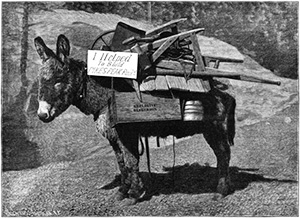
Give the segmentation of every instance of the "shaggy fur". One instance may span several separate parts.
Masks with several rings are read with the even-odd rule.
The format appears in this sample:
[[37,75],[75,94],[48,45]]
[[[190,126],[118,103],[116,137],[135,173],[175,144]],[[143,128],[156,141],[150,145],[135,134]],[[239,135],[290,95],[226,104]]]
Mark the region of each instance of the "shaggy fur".
[[[217,191],[224,195],[230,194],[229,162],[230,160],[230,147],[233,143],[235,132],[234,114],[235,110],[235,99],[229,95],[213,88],[209,93],[196,95],[197,99],[201,100],[204,107],[204,119],[200,122],[168,121],[124,124],[119,124],[112,128],[110,124],[107,102],[114,91],[106,87],[107,79],[91,77],[88,77],[86,73],[86,64],[80,61],[71,59],[68,56],[70,52],[70,45],[68,40],[65,36],[59,35],[57,43],[57,53],[55,54],[48,48],[40,37],[35,38],[35,43],[37,51],[43,61],[43,66],[39,74],[40,85],[39,88],[39,101],[43,101],[48,103],[49,114],[38,114],[41,120],[45,122],[50,122],[56,117],[68,108],[71,104],[76,106],[84,113],[88,115],[93,114],[97,125],[97,129],[110,143],[115,153],[121,174],[121,186],[116,195],[116,200],[122,200],[126,198],[126,204],[135,204],[144,191],[143,183],[139,175],[139,164],[138,141],[139,135],[146,136],[158,136],[165,137],[169,135],[173,135],[177,137],[182,137],[202,132],[206,140],[213,150],[217,158],[217,164],[219,180],[218,181]],[[123,83],[120,79],[115,82]],[[131,88],[124,84],[125,87]]]

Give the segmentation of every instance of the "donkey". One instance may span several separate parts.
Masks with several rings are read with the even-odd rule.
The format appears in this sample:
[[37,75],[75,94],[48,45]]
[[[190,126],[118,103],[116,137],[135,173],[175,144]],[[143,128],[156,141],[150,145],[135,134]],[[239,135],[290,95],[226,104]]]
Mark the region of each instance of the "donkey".
[[[234,98],[228,94],[214,88],[209,92],[196,97],[202,102],[204,109],[204,121],[196,122],[172,121],[164,122],[154,122],[119,124],[114,126],[110,125],[109,113],[107,105],[108,100],[113,96],[113,90],[109,87],[105,87],[103,82],[105,78],[88,76],[85,62],[70,58],[70,44],[68,39],[63,35],[59,35],[57,40],[56,49],[56,54],[50,49],[46,45],[41,37],[35,37],[34,42],[38,54],[42,60],[42,66],[39,72],[39,86],[38,97],[39,105],[37,113],[40,120],[46,123],[50,122],[66,110],[70,105],[74,105],[87,115],[93,115],[96,123],[97,130],[108,140],[115,153],[121,175],[121,184],[115,195],[115,200],[126,202],[123,204],[130,205],[135,204],[146,191],[139,173],[139,161],[138,142],[139,136],[158,136],[165,137],[168,135],[173,135],[177,137],[182,137],[199,133],[203,133],[204,137],[213,150],[217,158],[218,180],[217,191],[224,196],[228,195],[233,191],[230,182],[229,170],[230,154],[230,146],[232,146],[235,133],[235,123],[234,116],[236,103]],[[127,83],[123,83],[125,88]]]

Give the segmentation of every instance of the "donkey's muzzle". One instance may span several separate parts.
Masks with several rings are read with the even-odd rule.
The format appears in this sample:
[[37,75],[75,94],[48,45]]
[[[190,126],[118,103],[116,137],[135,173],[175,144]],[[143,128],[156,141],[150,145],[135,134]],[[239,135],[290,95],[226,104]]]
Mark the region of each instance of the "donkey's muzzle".
[[43,121],[44,122],[49,122],[53,120],[53,117],[50,115],[51,105],[50,106],[47,102],[43,101],[39,101],[39,107],[37,112],[39,119]]

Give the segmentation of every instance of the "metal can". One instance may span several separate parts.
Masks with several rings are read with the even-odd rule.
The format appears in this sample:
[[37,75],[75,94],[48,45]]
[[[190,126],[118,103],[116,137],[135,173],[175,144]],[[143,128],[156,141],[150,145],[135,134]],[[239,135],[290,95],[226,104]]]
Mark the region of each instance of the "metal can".
[[184,107],[183,120],[186,121],[201,121],[203,118],[203,109],[202,102],[198,100],[189,100],[185,102]]

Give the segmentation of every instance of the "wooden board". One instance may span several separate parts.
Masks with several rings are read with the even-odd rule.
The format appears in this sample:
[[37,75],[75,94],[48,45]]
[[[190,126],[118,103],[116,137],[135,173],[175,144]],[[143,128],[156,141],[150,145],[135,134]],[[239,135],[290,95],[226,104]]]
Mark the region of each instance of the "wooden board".
[[[201,93],[210,91],[211,87],[209,81],[202,78],[194,78],[197,80],[194,80],[189,83],[185,83],[184,73],[188,72],[192,72],[192,77],[196,74],[197,74],[201,73],[198,71],[192,71],[194,65],[190,64],[185,64],[183,70],[183,67],[179,62],[175,61],[170,61],[162,60],[157,64],[156,73],[162,75],[167,75],[169,79],[169,83],[167,84],[171,83],[172,84],[170,88],[181,90],[189,90],[195,92],[201,92]],[[176,74],[173,75],[171,71],[178,72],[177,76],[183,78],[181,79],[172,79],[172,77],[170,76],[176,76]],[[168,75],[168,73],[170,73],[171,75]],[[200,82],[202,84],[197,84]],[[205,71],[202,72],[205,73]]]
[[204,71],[205,70],[205,66],[203,60],[203,56],[202,58],[200,47],[195,33],[192,33],[191,36],[192,44],[193,48],[193,52],[196,59],[196,64],[197,66],[196,70],[200,71]]
[[202,85],[205,91],[207,92],[211,90],[211,87],[208,79],[200,79]]
[[159,91],[164,91],[169,90],[168,83],[167,85],[166,77],[164,76],[157,76],[155,80],[156,90]]
[[201,81],[199,80],[201,79],[195,78],[190,78],[187,82],[188,85],[187,86],[189,87],[189,91],[194,92],[206,92],[206,90],[203,86]]
[[120,123],[148,122],[159,121],[182,120],[181,110],[180,105],[180,100],[172,98],[164,98],[156,97],[142,93],[142,102],[138,99],[135,92],[116,92],[113,98],[109,100],[109,104],[108,104],[110,116],[110,120],[113,126]]
[[[195,33],[193,33],[192,35],[191,33],[191,38],[193,47],[194,55],[196,58],[196,71],[204,72],[205,70],[205,66],[201,52],[197,37]],[[209,91],[210,89],[210,84],[208,80],[203,80],[201,79],[200,81],[204,89]]]
[[[143,44],[140,46],[141,50],[143,53],[148,52],[150,46],[153,49],[157,49],[159,47],[163,44],[166,42],[164,41],[171,40],[173,38],[178,38],[180,40],[184,39],[190,36],[191,33],[196,33],[203,32],[204,30],[204,28],[199,28],[195,29],[181,33],[176,34],[169,37],[160,39],[155,41],[151,43],[147,43]],[[128,49],[123,52],[130,52],[130,49]]]
[[140,91],[143,92],[148,91],[152,91],[156,90],[156,82],[155,84],[156,78],[154,77],[149,76],[150,77],[146,77],[148,78],[144,79],[140,85]]
[[152,57],[152,61],[155,62],[169,47],[179,38],[173,37],[175,38],[171,38],[166,41],[153,53]]
[[166,80],[169,87],[169,89],[184,91],[185,91],[189,90],[187,86],[187,85],[186,81],[184,77],[168,76],[166,76]]
[[[209,81],[203,80],[199,78],[190,78],[186,81],[184,77],[170,76],[166,76],[160,75],[155,78],[151,77],[147,77],[140,85],[140,91],[142,92],[161,91],[175,90],[186,91],[202,93],[206,93],[206,92],[210,91]],[[208,81],[208,87],[206,84]]]
[[[205,71],[203,72],[193,71],[191,75],[192,78],[211,78],[213,77],[226,78],[239,80],[251,82],[262,83],[277,85],[279,85],[282,83],[279,81],[274,81],[247,75],[243,72],[238,73],[236,72],[226,70],[222,70],[208,67],[205,67]],[[185,72],[179,69],[180,70],[168,70],[156,68],[156,74],[159,75],[180,76],[184,77],[185,73]],[[201,80],[205,81],[205,85],[206,89],[210,89],[209,81],[203,79]]]

